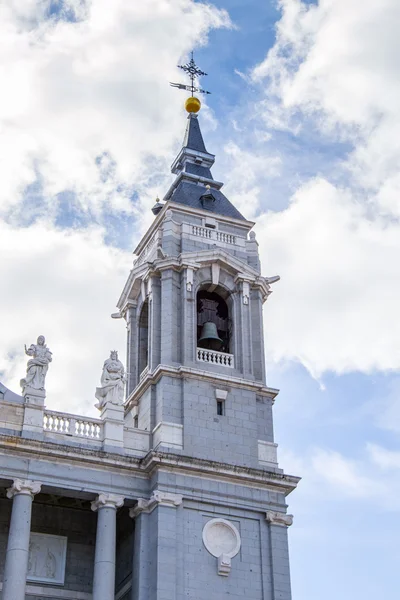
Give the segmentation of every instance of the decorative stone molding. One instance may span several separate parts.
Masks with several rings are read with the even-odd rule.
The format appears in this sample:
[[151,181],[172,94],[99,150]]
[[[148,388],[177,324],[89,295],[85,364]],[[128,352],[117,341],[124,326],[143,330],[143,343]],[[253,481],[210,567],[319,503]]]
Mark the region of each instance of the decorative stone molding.
[[228,576],[231,570],[231,559],[224,554],[221,554],[217,559],[217,563],[218,567],[217,569],[218,575],[224,576]]
[[116,509],[124,505],[124,497],[117,495],[104,493],[100,493],[96,499],[91,502],[91,507],[92,511],[96,512],[99,508],[112,508]]
[[139,498],[136,506],[135,506],[129,510],[129,514],[131,518],[137,517],[141,512],[150,513],[159,505],[175,508],[181,505],[183,501],[183,497],[177,494],[155,490],[152,494],[152,496],[148,499]]
[[293,515],[283,513],[276,511],[266,511],[266,520],[272,525],[285,526],[287,527],[292,525],[293,521]]
[[210,554],[218,559],[217,568],[219,576],[228,576],[231,569],[231,559],[239,553],[241,545],[241,538],[238,530],[230,521],[220,518],[215,518],[208,521],[203,528],[202,538],[205,547]]
[[20,494],[29,495],[33,499],[35,495],[39,493],[41,489],[41,483],[30,480],[15,479],[11,487],[7,489],[7,497],[11,499],[16,495]]
[[250,295],[250,284],[254,283],[254,278],[250,277],[244,273],[238,273],[234,280],[236,284],[241,284],[241,293],[244,306],[245,305],[249,305]]
[[186,271],[186,288],[188,292],[191,292],[193,287],[194,275],[194,271],[193,269],[188,267]]
[[215,389],[215,394],[216,400],[221,401],[225,401],[227,398],[228,392],[227,390]]
[[[258,396],[270,399],[273,405],[279,390],[265,386],[262,382],[255,382],[248,380],[244,380],[240,377],[210,372],[197,368],[187,367],[183,365],[176,367],[170,365],[160,364],[146,377],[142,379],[131,392],[125,404],[125,412],[131,410],[133,406],[137,406],[140,398],[145,391],[152,385],[156,384],[163,375],[176,378],[190,378],[208,382],[215,386],[223,386],[228,385],[233,388],[250,390],[255,392]],[[199,351],[204,349],[196,349]],[[227,355],[232,357],[234,355]]]
[[243,299],[243,303],[244,305],[248,305],[249,303],[250,291],[250,287],[248,282],[244,280],[242,290]]

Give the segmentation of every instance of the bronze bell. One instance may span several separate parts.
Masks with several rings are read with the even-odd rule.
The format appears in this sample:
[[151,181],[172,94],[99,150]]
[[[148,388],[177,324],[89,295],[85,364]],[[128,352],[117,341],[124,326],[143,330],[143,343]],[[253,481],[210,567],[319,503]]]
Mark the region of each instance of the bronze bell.
[[198,346],[204,348],[219,351],[223,345],[223,341],[218,335],[216,324],[212,322],[205,322],[202,328],[201,335],[198,341]]

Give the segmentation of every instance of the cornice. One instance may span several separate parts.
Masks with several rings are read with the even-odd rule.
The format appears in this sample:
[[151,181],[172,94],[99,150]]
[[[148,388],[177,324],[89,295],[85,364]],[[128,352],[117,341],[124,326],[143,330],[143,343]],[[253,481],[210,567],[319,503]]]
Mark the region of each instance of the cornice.
[[[270,285],[279,280],[279,277],[264,277],[255,269],[242,260],[227,252],[222,248],[215,247],[209,249],[193,252],[182,253],[176,256],[170,256],[163,258],[158,258],[151,262],[145,262],[131,270],[129,276],[117,305],[122,313],[125,311],[127,302],[132,301],[131,292],[136,280],[145,281],[153,275],[162,273],[163,271],[172,269],[178,272],[188,268],[196,270],[205,265],[209,265],[217,263],[222,266],[235,277],[235,281],[239,280],[246,281],[250,284],[253,289],[260,289],[264,302],[271,293]],[[137,297],[141,291],[139,283],[136,287]]]
[[215,373],[182,365],[178,367],[159,364],[153,372],[149,372],[139,383],[129,396],[125,404],[125,414],[133,407],[137,405],[139,397],[152,385],[156,384],[164,374],[165,375],[181,379],[184,378],[190,378],[206,380],[211,383],[219,385],[223,384],[238,388],[249,389],[262,396],[268,397],[273,403],[280,390],[266,386],[263,382],[252,381],[238,377]]
[[[136,477],[147,480],[156,470],[166,468],[175,472],[210,478],[215,480],[266,489],[270,491],[288,494],[295,489],[301,478],[294,476],[261,469],[231,465],[226,463],[151,450],[142,458],[83,448],[72,448],[66,445],[47,442],[42,442],[14,436],[0,436],[0,447],[9,455],[33,458],[83,467],[104,470]],[[65,487],[72,490],[73,486],[69,480],[65,480]],[[62,487],[63,481],[61,477],[57,482],[57,487]],[[42,485],[52,486],[44,481]],[[3,478],[7,479],[7,475],[4,471]],[[79,484],[77,491],[82,489]],[[9,479],[15,479],[11,475]]]
[[228,478],[231,483],[255,485],[273,491],[288,494],[296,488],[301,478],[287,474],[241,466],[232,465],[215,461],[172,454],[164,452],[150,451],[142,460],[142,467],[151,475],[154,471],[163,467],[182,470],[187,474],[197,475],[202,477],[207,476],[214,479],[219,478],[223,480]]

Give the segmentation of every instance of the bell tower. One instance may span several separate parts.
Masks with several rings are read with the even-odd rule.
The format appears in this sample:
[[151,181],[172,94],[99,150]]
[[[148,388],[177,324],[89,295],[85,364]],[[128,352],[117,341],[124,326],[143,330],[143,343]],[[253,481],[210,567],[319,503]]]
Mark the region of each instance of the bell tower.
[[187,103],[188,117],[182,146],[171,167],[176,177],[163,200],[153,207],[154,221],[134,251],[137,256],[117,306],[127,323],[127,397],[125,407],[125,425],[137,429],[150,439],[150,451],[143,462],[143,469],[151,478],[152,497],[139,500],[132,512],[136,519],[134,555],[136,559],[133,600],[219,600],[223,598],[255,600],[291,600],[287,531],[293,517],[286,514],[286,496],[296,487],[299,478],[285,474],[278,466],[277,449],[273,433],[272,410],[278,391],[266,383],[262,310],[278,277],[262,276],[253,222],[245,219],[222,192],[223,182],[215,181],[210,170],[216,158],[206,150],[198,119],[199,101],[193,98]]

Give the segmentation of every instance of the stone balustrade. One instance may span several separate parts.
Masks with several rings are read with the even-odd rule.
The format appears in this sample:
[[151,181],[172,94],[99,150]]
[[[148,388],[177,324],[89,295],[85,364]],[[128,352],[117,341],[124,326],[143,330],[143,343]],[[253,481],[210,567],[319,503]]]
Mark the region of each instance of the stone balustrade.
[[201,348],[197,348],[197,361],[216,365],[220,366],[224,366],[234,368],[234,355],[222,352]]
[[157,240],[157,235],[154,235],[149,241],[140,253],[135,263],[136,267],[140,265],[148,259],[153,249],[155,249]]
[[49,411],[45,410],[43,418],[43,428],[45,432],[57,433],[101,441],[103,436],[102,433],[103,422],[98,419],[91,419],[77,416],[71,414],[54,411]]
[[206,242],[218,245],[223,247],[230,246],[236,246],[243,250],[245,247],[246,239],[243,237],[223,232],[216,229],[186,223],[182,223],[182,234],[187,237],[192,238],[200,238]]

